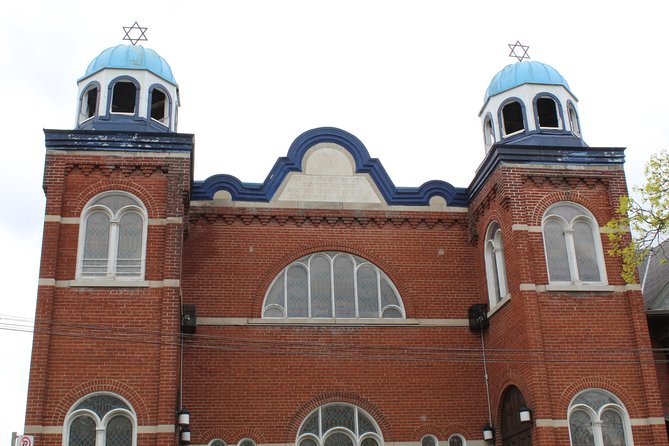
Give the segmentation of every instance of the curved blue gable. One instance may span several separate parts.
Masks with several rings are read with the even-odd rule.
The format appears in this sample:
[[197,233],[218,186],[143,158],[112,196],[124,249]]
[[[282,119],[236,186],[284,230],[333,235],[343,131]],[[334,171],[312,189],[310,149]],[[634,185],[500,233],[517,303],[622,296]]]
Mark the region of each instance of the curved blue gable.
[[134,70],[143,69],[147,70],[164,79],[176,85],[176,81],[173,75],[171,68],[167,62],[152,49],[145,48],[140,45],[137,46],[121,44],[104,50],[88,65],[84,78],[102,69],[107,68],[129,69]]
[[433,196],[442,196],[450,206],[467,206],[467,188],[457,188],[446,182],[437,180],[429,181],[418,187],[396,187],[378,159],[371,158],[364,144],[355,136],[341,129],[330,127],[311,129],[298,136],[289,148],[287,156],[279,158],[263,183],[243,183],[234,176],[222,174],[212,176],[203,181],[193,182],[192,200],[212,200],[215,193],[220,190],[227,190],[235,201],[246,201],[269,202],[289,172],[301,172],[303,157],[310,148],[319,143],[335,143],[346,149],[354,157],[357,173],[368,173],[389,205],[427,206]]

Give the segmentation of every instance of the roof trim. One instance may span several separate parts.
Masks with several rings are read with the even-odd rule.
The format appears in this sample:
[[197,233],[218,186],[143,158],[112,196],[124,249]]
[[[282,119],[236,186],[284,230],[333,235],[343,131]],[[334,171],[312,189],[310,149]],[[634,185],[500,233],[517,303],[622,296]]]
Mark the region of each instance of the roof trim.
[[378,159],[372,158],[362,142],[352,134],[334,127],[323,127],[306,131],[295,139],[291,145],[286,156],[278,159],[263,183],[245,183],[233,176],[224,174],[212,176],[203,181],[194,181],[193,186],[192,200],[212,200],[216,192],[223,190],[229,192],[234,201],[265,202],[270,201],[290,172],[302,172],[302,162],[307,150],[320,143],[333,143],[342,147],[350,153],[354,159],[357,174],[368,174],[374,182],[388,205],[421,206],[428,206],[431,198],[436,195],[444,198],[449,206],[466,206],[467,189],[457,188],[449,183],[438,180],[429,181],[418,187],[396,187]]

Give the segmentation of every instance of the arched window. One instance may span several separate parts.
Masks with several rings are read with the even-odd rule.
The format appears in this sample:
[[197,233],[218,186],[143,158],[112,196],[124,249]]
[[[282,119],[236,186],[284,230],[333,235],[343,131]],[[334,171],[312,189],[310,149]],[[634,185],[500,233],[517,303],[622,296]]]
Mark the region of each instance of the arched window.
[[632,445],[632,432],[629,417],[625,408],[619,400],[612,394],[600,389],[588,389],[578,394],[570,404],[568,416],[571,446],[628,446]]
[[505,105],[502,110],[503,128],[505,136],[509,136],[525,130],[525,127],[523,115],[523,109],[519,101],[512,101]]
[[147,223],[147,214],[143,204],[135,197],[125,192],[115,191],[101,194],[96,197],[87,204],[82,214],[80,226],[78,276],[82,278],[117,279],[143,279],[144,270]]
[[240,443],[239,441],[238,446],[256,446],[256,444],[254,440],[247,438],[240,440]]
[[593,284],[605,284],[606,280],[600,235],[597,223],[593,216],[584,208],[574,203],[566,202],[561,202],[550,207],[545,213],[542,226],[546,258],[550,283]]
[[150,115],[152,119],[165,125],[168,125],[169,121],[169,101],[166,93],[162,89],[158,88],[153,88],[151,91],[151,97],[150,101],[151,105]]
[[99,92],[97,85],[90,85],[85,91],[81,98],[79,118],[79,124],[95,116],[97,112],[97,108]]
[[130,405],[117,396],[110,394],[96,394],[85,397],[72,407],[65,419],[63,442],[64,446],[135,446],[137,427],[136,415]]
[[421,446],[439,446],[439,443],[435,435],[425,435],[421,440]]
[[487,116],[484,122],[484,136],[486,154],[495,142],[494,128],[491,116]]
[[578,116],[573,104],[570,102],[567,107],[568,113],[568,117],[571,130],[575,135],[580,136],[581,134]]
[[559,117],[557,103],[552,97],[541,97],[536,100],[535,105],[537,109],[538,125],[541,128],[551,128],[556,129],[561,127]]
[[390,280],[379,268],[360,257],[340,252],[322,252],[302,257],[288,266],[275,278],[266,295],[263,307],[263,317],[268,318],[405,318],[405,312],[397,290]]
[[131,114],[135,114],[137,98],[137,87],[133,82],[121,80],[114,84],[112,92],[111,111],[112,113]]
[[217,438],[218,439],[212,439],[208,444],[208,446],[227,446],[225,441],[221,439]]
[[492,222],[487,229],[485,243],[485,259],[489,301],[490,309],[494,308],[500,301],[508,297],[508,290],[501,228],[497,222]]
[[335,403],[322,406],[311,413],[303,422],[298,432],[296,446],[383,446],[383,439],[379,427],[372,417],[361,409],[352,405],[340,403]]
[[466,446],[466,441],[462,435],[456,434],[454,434],[449,437],[448,444],[448,446]]

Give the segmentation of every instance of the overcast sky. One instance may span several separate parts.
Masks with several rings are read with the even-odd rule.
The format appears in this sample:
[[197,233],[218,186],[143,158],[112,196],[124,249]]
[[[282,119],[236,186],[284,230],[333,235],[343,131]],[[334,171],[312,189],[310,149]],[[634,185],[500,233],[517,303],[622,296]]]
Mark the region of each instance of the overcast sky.
[[243,181],[262,182],[278,157],[285,155],[292,141],[304,131],[321,126],[337,126],[359,137],[373,156],[380,159],[396,186],[418,186],[427,180],[440,179],[467,188],[485,154],[479,114],[485,90],[494,74],[510,62],[508,44],[519,40],[529,47],[530,58],[553,65],[566,79],[579,101],[580,120],[585,142],[594,147],[627,146],[626,171],[630,185],[643,182],[643,165],[652,153],[669,147],[667,27],[669,4],[665,1],[456,2],[436,1],[264,1],[118,1],[114,2],[26,0],[6,2],[0,15],[0,115],[3,161],[0,165],[0,192],[5,209],[0,214],[0,278],[4,286],[0,299],[0,358],[0,444],[7,444],[12,431],[22,433],[32,334],[10,330],[11,324],[26,325],[15,318],[33,319],[45,201],[41,186],[45,152],[42,128],[73,129],[77,102],[76,82],[84,73],[89,62],[104,49],[122,43],[123,28],[136,21],[148,28],[145,46],[156,50],[171,66],[180,88],[179,132],[196,134],[195,179],[200,180],[217,173],[229,173]]

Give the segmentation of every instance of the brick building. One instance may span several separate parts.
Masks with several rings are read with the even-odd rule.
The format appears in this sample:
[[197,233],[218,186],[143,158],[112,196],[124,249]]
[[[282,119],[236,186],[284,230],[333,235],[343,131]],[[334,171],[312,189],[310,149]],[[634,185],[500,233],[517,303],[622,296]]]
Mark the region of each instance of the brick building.
[[602,229],[626,189],[623,148],[588,148],[581,136],[576,99],[563,77],[547,64],[525,61],[507,66],[492,79],[480,114],[485,144],[480,165],[466,189],[435,180],[414,188],[398,188],[358,138],[337,128],[318,128],[301,134],[260,184],[245,183],[227,174],[200,181],[193,179],[193,135],[176,133],[179,91],[169,65],[151,49],[121,45],[101,52],[80,80],[76,130],[45,130],[47,147],[44,184],[47,203],[25,433],[34,435],[36,445],[239,445],[354,446],[599,445],[668,445],[641,292],[621,281],[619,260],[605,255],[609,243]]

